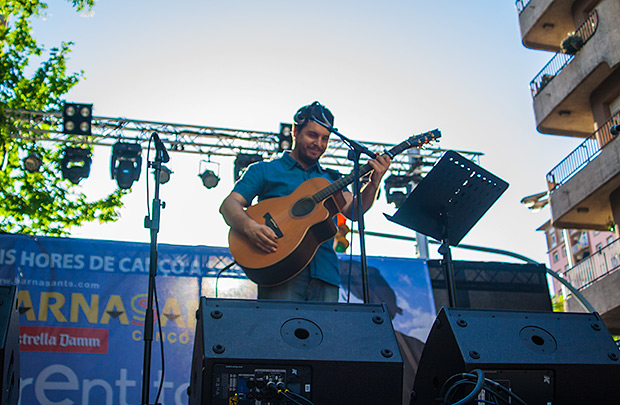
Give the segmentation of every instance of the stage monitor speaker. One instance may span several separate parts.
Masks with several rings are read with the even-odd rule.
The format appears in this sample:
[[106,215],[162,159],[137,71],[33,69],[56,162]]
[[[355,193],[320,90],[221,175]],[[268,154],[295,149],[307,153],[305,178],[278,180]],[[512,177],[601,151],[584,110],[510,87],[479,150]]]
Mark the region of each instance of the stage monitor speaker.
[[16,286],[0,286],[0,362],[2,373],[0,377],[1,392],[0,399],[1,404],[15,405],[18,403],[19,395],[20,361],[19,356],[19,316],[16,290]]
[[[260,300],[213,299],[202,297],[199,306],[189,389],[190,404],[290,404],[294,403],[309,404],[398,404],[402,402],[402,360],[386,305],[362,304],[346,304]],[[277,389],[288,390],[283,396]],[[287,395],[295,400],[289,401]]]
[[[460,373],[469,373],[476,368],[482,370],[487,378],[499,383],[517,395],[529,405],[544,404],[610,404],[620,402],[620,351],[597,313],[573,313],[498,311],[449,308],[444,307],[435,320],[421,357],[414,384],[411,404],[434,404],[454,381],[446,383],[450,377]],[[480,395],[488,400],[491,391],[484,391]],[[461,387],[471,392],[473,386],[468,383]],[[510,403],[515,404],[519,403],[513,399]]]

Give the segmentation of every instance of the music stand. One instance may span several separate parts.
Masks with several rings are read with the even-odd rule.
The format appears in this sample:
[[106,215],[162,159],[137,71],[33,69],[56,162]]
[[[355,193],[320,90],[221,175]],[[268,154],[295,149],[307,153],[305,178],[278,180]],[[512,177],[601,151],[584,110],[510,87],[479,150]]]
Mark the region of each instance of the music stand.
[[454,273],[450,246],[456,246],[508,187],[507,183],[454,151],[448,151],[428,174],[423,179],[410,194],[400,209],[392,216],[384,214],[389,220],[442,242],[439,251],[443,258],[450,307],[458,307],[454,282]]

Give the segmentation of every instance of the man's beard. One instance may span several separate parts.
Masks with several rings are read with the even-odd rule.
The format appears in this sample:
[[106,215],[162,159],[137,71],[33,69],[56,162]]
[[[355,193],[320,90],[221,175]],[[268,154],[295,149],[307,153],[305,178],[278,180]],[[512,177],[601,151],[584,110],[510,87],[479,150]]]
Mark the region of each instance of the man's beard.
[[298,155],[299,159],[303,161],[306,165],[311,166],[318,163],[318,159],[320,158],[314,158],[305,153],[301,153],[299,154]]

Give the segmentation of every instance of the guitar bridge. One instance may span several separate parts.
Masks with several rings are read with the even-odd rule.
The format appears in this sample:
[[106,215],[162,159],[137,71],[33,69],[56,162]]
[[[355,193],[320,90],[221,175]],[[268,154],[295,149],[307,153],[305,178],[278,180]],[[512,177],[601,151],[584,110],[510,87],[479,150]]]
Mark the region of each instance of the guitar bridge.
[[263,216],[266,222],[266,226],[267,226],[273,230],[276,235],[277,238],[282,238],[283,234],[281,230],[271,215],[271,214],[267,213]]

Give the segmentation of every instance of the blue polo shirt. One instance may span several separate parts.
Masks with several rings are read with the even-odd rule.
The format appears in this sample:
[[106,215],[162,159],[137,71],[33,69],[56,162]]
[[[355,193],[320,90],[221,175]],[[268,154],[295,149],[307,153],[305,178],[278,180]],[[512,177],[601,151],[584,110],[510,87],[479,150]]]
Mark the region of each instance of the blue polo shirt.
[[[286,196],[296,190],[298,186],[308,179],[316,177],[323,177],[332,182],[341,176],[337,171],[324,169],[317,164],[305,169],[286,151],[282,156],[271,161],[264,161],[251,164],[240,179],[234,186],[233,191],[242,195],[250,205],[256,196],[259,202],[270,198]],[[315,255],[309,264],[311,276],[336,286],[340,285],[339,265],[337,256],[333,249],[333,239],[330,239],[319,246]]]

